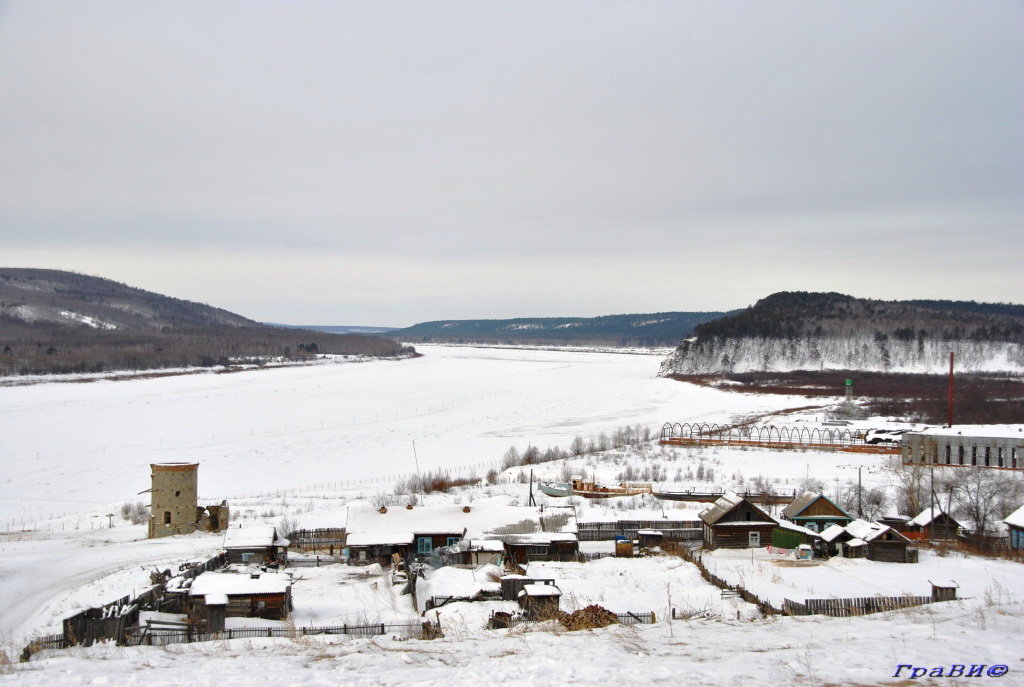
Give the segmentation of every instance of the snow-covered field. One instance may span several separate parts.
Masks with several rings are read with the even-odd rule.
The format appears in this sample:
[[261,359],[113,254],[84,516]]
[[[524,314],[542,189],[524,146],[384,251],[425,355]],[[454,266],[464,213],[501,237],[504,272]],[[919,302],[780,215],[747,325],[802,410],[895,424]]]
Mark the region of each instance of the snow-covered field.
[[[118,503],[136,501],[149,480],[149,461],[200,461],[200,492],[205,498],[231,497],[233,521],[276,523],[283,514],[307,526],[338,526],[350,505],[390,495],[394,475],[414,470],[413,439],[421,468],[473,466],[482,475],[510,445],[567,446],[576,434],[589,438],[628,424],[658,429],[666,421],[702,419],[716,421],[808,404],[804,399],[733,394],[654,378],[659,360],[648,355],[427,346],[423,359],[132,380],[0,388],[0,603],[0,639],[14,657],[28,635],[56,631],[62,617],[146,587],[150,570],[213,554],[222,538],[208,533],[146,541],[145,528],[116,518]],[[528,572],[557,580],[565,611],[596,602],[615,611],[657,612],[658,624],[569,633],[549,624],[500,632],[482,629],[491,610],[510,610],[510,602],[455,603],[438,609],[446,637],[432,641],[330,637],[237,640],[162,647],[93,647],[40,653],[27,663],[0,666],[0,685],[109,684],[181,685],[274,683],[304,685],[619,684],[774,685],[904,685],[894,674],[899,665],[1008,664],[1010,671],[998,684],[1024,684],[1024,565],[922,551],[920,565],[835,560],[809,566],[778,565],[779,558],[760,550],[709,554],[704,560],[719,573],[770,599],[928,593],[927,581],[955,579],[968,599],[861,618],[763,618],[753,605],[725,598],[681,558],[602,559],[588,563],[534,563]],[[884,484],[886,457],[737,449],[670,449],[649,445],[533,466],[537,477],[555,479],[577,470],[613,482],[626,470],[655,473],[665,488],[738,488],[761,476],[789,489],[811,476],[838,490],[862,468],[865,484]],[[295,625],[417,621],[420,614],[378,568],[294,568]],[[497,483],[426,496],[425,506],[467,504],[525,505],[527,488],[514,467]],[[673,504],[638,497],[577,504],[579,519],[676,517],[692,517],[672,513]],[[442,568],[426,580],[430,594],[466,594],[493,583],[493,570]],[[576,500],[538,496],[540,502],[559,506]],[[671,607],[695,619],[669,621]],[[904,684],[958,684],[945,678]],[[586,542],[585,551],[610,545]],[[788,422],[814,421],[809,414]]]

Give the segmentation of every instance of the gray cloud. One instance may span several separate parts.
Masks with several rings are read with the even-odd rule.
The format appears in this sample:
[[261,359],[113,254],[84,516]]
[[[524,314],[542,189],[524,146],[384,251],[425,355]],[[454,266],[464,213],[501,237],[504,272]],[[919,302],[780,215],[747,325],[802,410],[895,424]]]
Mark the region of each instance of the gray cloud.
[[[330,285],[342,284],[323,258],[335,258],[351,270],[390,275],[389,299],[364,306],[346,296],[346,311],[406,321],[438,317],[606,312],[613,303],[634,310],[736,307],[783,286],[844,290],[856,294],[1017,300],[1024,284],[1011,256],[1021,252],[1024,89],[1019,75],[1024,10],[1014,2],[901,2],[897,3],[430,3],[11,3],[0,5],[0,236],[11,257],[69,259],[65,267],[100,265],[110,276],[174,274],[164,256],[217,255],[188,285],[161,279],[160,287],[177,295],[197,284],[232,291],[217,275],[241,248],[258,275],[272,273],[285,254]],[[473,281],[486,274],[514,275],[507,258],[532,266],[534,282],[558,289],[562,272],[574,274],[580,287],[545,297],[495,282],[483,298]],[[287,298],[302,298],[302,291],[272,293],[235,274],[251,291],[238,302],[249,316],[290,321]],[[635,275],[655,258],[691,278],[585,278],[623,264]],[[308,317],[346,320],[318,295]],[[850,273],[814,273],[822,257],[850,267]],[[943,267],[968,254],[978,265],[967,271]],[[416,283],[403,280],[398,265],[422,275]],[[112,258],[127,251],[145,267]],[[96,260],[69,245],[97,250]]]

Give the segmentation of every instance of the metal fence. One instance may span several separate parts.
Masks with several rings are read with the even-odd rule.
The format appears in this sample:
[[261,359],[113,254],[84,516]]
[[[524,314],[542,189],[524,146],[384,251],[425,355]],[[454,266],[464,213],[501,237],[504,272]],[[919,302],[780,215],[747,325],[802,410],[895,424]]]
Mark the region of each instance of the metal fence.
[[661,431],[660,443],[664,445],[699,446],[723,445],[797,449],[830,450],[886,454],[900,454],[899,446],[867,443],[861,434],[846,428],[815,428],[748,425],[723,425],[694,422],[690,423],[665,423]]

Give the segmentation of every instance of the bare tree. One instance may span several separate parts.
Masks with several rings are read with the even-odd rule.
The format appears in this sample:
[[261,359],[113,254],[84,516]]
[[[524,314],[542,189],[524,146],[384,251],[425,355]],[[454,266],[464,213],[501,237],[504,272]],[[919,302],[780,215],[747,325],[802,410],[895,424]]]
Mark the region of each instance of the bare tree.
[[965,517],[974,522],[977,534],[986,536],[991,522],[1006,514],[1016,498],[1020,497],[1021,485],[1012,475],[1008,476],[1000,471],[976,467],[968,469],[958,470],[953,479],[954,499]]
[[925,465],[914,463],[905,465],[897,458],[890,466],[890,472],[892,476],[896,495],[896,506],[899,512],[912,517],[920,513],[929,502],[929,493],[928,488],[929,480],[928,470]]
[[885,489],[879,487],[861,488],[854,484],[848,484],[840,493],[837,505],[850,513],[869,521],[875,521],[889,504],[889,499]]

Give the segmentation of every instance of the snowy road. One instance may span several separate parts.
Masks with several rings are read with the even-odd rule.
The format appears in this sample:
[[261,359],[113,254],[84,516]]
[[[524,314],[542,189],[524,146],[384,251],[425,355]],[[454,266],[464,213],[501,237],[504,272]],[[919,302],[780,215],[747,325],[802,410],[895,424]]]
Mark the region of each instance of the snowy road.
[[[21,639],[25,633],[36,631],[58,631],[60,620],[68,614],[68,607],[87,607],[108,602],[126,594],[134,587],[145,587],[149,570],[157,564],[216,554],[219,549],[223,535],[190,535],[155,540],[139,539],[146,535],[143,527],[75,533],[65,533],[41,539],[12,541],[0,534],[0,596],[5,610],[0,616],[0,638]],[[90,586],[86,584],[122,569],[131,569],[121,578]]]

